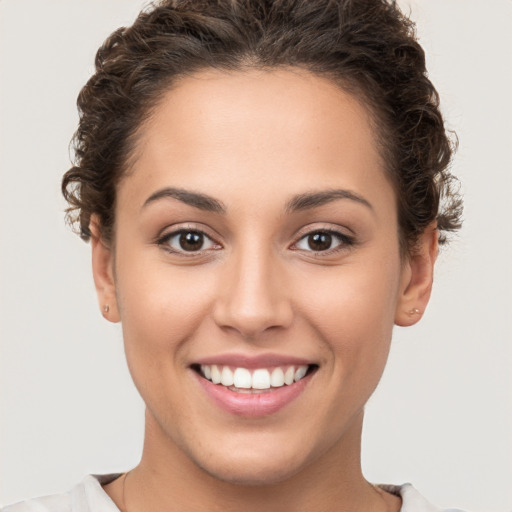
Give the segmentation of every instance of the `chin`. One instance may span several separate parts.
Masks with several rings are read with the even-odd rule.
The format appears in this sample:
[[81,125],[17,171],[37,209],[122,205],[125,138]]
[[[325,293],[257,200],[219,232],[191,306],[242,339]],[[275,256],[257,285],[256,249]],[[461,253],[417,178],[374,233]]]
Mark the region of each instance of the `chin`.
[[285,466],[274,464],[246,464],[236,461],[231,465],[227,464],[221,467],[209,467],[203,466],[202,469],[212,477],[225,483],[238,486],[253,487],[271,486],[279,484],[291,478],[300,471],[300,468],[292,468],[288,465]]
[[307,460],[300,460],[300,457],[277,451],[270,453],[264,450],[257,453],[241,454],[231,457],[217,457],[215,461],[195,460],[196,464],[207,474],[216,479],[232,485],[252,487],[261,486],[270,486],[278,484],[291,478],[302,470],[307,464]]

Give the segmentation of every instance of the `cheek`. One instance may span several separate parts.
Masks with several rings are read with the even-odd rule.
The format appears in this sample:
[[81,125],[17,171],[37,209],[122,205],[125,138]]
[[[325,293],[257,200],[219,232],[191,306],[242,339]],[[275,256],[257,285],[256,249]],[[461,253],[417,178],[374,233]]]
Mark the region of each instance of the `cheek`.
[[302,315],[317,333],[326,350],[326,364],[331,365],[332,372],[345,378],[366,379],[373,372],[378,380],[384,368],[390,344],[398,295],[400,275],[399,258],[391,258],[378,264],[371,261],[363,265],[363,260],[340,267],[333,272],[318,273],[315,278],[306,282],[293,292],[295,297],[308,297],[301,305]]
[[208,275],[203,275],[174,267],[150,260],[145,261],[139,256],[136,261],[130,262],[126,260],[118,263],[118,276],[116,284],[123,334],[126,359],[134,383],[148,408],[162,425],[174,425],[176,421],[176,411],[183,411],[183,395],[175,390],[181,390],[181,380],[187,369],[188,354],[198,331],[201,331],[211,305],[214,282]]
[[[135,363],[139,368],[169,364],[172,360],[179,364],[181,357],[185,355],[186,343],[208,315],[212,300],[212,294],[215,288],[215,281],[208,272],[198,272],[197,268],[178,267],[165,264],[158,256],[144,257],[139,256],[131,261],[128,257],[118,262],[116,288],[128,361],[132,368]],[[158,358],[165,355],[173,357]]]

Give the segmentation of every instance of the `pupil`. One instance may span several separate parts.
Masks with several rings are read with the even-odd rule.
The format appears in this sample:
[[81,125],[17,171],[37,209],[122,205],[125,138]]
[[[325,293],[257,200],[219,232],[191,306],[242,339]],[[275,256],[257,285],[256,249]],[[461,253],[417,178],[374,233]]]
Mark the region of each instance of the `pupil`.
[[329,249],[331,246],[332,240],[332,236],[328,233],[316,233],[309,236],[308,241],[309,248],[315,251],[323,251]]
[[190,251],[195,251],[201,249],[203,242],[203,237],[202,233],[192,232],[181,233],[179,240],[180,245],[183,250]]

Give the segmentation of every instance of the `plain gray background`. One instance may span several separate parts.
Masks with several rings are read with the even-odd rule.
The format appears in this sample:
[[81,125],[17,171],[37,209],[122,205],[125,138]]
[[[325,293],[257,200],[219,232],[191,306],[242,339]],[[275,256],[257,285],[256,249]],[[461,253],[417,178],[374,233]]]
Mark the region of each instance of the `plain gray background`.
[[[97,307],[90,270],[90,249],[65,227],[59,187],[62,173],[69,167],[68,144],[77,122],[75,98],[92,71],[95,48],[118,26],[131,23],[143,2],[139,0],[0,0],[0,294],[1,378],[0,503],[66,490],[88,473],[124,471],[138,462],[143,434],[143,408],[125,367],[120,328],[104,321]],[[396,329],[389,364],[379,388],[368,405],[362,461],[367,478],[375,482],[402,483],[409,480],[435,504],[485,512],[512,510],[512,151],[512,0],[403,0],[401,5],[410,8],[427,55],[431,78],[439,89],[448,126],[457,131],[461,145],[453,167],[461,179],[466,202],[465,225],[459,237],[440,257],[432,301],[422,323],[412,328]]]

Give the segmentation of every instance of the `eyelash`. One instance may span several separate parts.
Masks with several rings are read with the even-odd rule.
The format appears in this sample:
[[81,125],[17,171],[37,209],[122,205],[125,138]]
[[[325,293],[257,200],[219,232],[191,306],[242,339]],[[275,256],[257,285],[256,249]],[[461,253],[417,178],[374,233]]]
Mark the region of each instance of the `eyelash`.
[[[156,240],[156,244],[169,253],[185,257],[196,257],[205,253],[205,251],[218,250],[222,246],[216,242],[207,234],[203,230],[194,228],[182,228],[165,234]],[[207,240],[216,247],[207,248],[207,249],[202,248],[195,251],[187,251],[183,249],[178,250],[171,247],[169,242],[174,238],[180,236],[186,235],[188,234],[195,234],[203,237],[203,244]]]
[[[316,251],[314,250],[305,250],[304,252],[310,253],[316,256],[327,256],[346,250],[355,245],[355,239],[352,237],[342,232],[331,229],[323,229],[315,229],[301,234],[297,242],[294,243],[292,247],[297,246],[301,241],[305,241],[310,237],[317,234],[326,235],[338,240],[338,245],[325,250]],[[300,249],[292,249],[295,250],[302,250]]]
[[[204,255],[205,251],[217,250],[223,247],[201,229],[189,228],[182,228],[166,234],[157,239],[155,243],[167,252],[184,257],[196,257],[200,255]],[[317,256],[327,256],[341,251],[346,250],[355,245],[355,239],[341,232],[330,229],[315,229],[300,234],[298,240],[291,245],[290,250],[301,251]],[[195,251],[187,251],[183,249],[175,249],[171,247],[169,243],[173,238],[188,234],[195,234],[203,237],[203,244],[206,239],[215,247],[201,248]],[[337,239],[338,243],[335,247],[324,250],[308,250],[297,248],[300,242],[307,240],[310,237],[317,234],[328,235],[333,239]]]

